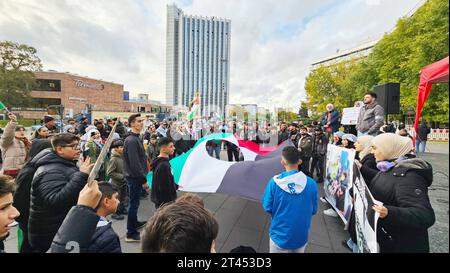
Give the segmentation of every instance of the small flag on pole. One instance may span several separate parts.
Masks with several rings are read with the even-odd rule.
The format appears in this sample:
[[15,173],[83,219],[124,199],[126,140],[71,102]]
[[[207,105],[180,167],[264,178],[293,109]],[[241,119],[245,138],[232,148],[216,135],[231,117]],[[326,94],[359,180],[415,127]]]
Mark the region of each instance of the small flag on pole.
[[0,110],[7,109],[7,107],[3,104],[4,103],[0,101]]
[[193,120],[198,111],[200,107],[200,98],[198,92],[196,96],[191,103],[192,106],[190,112],[189,111],[186,117],[188,121],[189,121]]

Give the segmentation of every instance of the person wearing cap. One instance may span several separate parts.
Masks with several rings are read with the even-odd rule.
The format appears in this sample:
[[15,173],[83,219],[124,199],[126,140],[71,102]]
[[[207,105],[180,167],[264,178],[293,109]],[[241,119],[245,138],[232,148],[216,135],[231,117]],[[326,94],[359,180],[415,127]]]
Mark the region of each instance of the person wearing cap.
[[301,172],[302,171],[306,175],[311,177],[309,170],[310,161],[312,154],[313,137],[309,134],[308,135],[308,131],[306,127],[302,127],[301,126],[299,136],[300,134],[300,138],[298,142],[298,150],[300,151],[302,163],[299,167]]
[[328,138],[324,135],[322,130],[319,126],[314,129],[314,135],[312,147],[312,160],[311,164],[310,169],[311,176],[313,176],[315,169],[317,174],[318,179],[317,180],[318,183],[323,183],[324,179],[324,172],[326,156],[327,152]]
[[353,149],[355,148],[354,144],[357,140],[357,137],[355,135],[351,134],[346,134],[342,136],[342,147],[349,149]]
[[432,165],[420,158],[412,158],[408,155],[413,149],[412,139],[391,133],[386,133],[376,136],[372,141],[372,150],[380,173],[367,184],[374,198],[384,204],[374,205],[373,209],[380,214],[377,227],[377,241],[380,247],[380,253],[395,252],[429,252],[429,245],[428,230],[435,222],[435,215],[429,199],[428,190],[433,180],[433,174]]
[[17,123],[17,119],[15,115],[11,113],[8,114],[10,120],[6,126],[0,140],[0,145],[3,164],[1,169],[0,174],[8,175],[15,178],[23,167],[28,157],[28,153],[31,146],[31,142],[26,138],[25,133],[25,128]]
[[111,151],[111,157],[109,163],[107,167],[107,176],[110,177],[111,183],[114,185],[118,192],[119,198],[120,203],[116,212],[111,217],[116,220],[122,220],[127,213],[128,194],[127,183],[125,179],[124,172],[124,160],[123,162],[124,142],[120,139],[118,139],[113,141],[110,147]]
[[336,146],[341,146],[342,144],[342,138],[345,134],[345,133],[338,131],[333,134],[333,140],[332,144]]
[[56,126],[56,123],[55,119],[51,116],[44,116],[44,126],[47,127],[48,130],[50,135],[53,135],[61,132],[59,127]]
[[146,150],[147,158],[148,161],[150,162],[159,155],[159,151],[157,143],[158,138],[156,134],[152,134],[151,136],[150,134],[150,140]]
[[331,137],[331,135],[339,130],[340,124],[339,119],[340,121],[340,115],[338,111],[334,109],[334,105],[330,103],[326,105],[326,109],[327,111],[322,115],[321,122],[325,129],[326,134],[330,137]]

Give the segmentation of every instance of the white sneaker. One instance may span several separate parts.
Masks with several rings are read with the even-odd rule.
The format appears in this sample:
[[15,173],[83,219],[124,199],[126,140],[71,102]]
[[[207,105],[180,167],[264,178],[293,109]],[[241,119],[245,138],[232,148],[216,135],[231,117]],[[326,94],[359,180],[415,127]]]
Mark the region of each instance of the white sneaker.
[[333,208],[329,208],[331,209],[324,210],[323,213],[328,216],[334,217],[338,217],[338,215]]
[[326,204],[328,203],[326,199],[324,198],[326,197],[320,197],[320,201]]

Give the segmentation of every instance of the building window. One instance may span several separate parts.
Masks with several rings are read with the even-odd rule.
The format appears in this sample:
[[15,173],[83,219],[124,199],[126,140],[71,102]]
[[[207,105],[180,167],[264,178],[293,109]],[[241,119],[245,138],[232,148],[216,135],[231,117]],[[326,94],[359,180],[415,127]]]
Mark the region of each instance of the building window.
[[145,107],[143,106],[138,106],[137,108],[138,112],[145,112]]
[[37,79],[34,87],[33,90],[38,91],[61,92],[61,82],[60,80],[44,79]]

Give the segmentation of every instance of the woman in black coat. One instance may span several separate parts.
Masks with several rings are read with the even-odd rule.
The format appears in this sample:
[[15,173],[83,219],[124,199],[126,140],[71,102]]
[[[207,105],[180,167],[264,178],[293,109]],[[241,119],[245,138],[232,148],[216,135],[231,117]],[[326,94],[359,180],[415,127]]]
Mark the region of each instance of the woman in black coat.
[[419,158],[406,159],[405,155],[409,154],[413,148],[412,142],[409,138],[390,133],[386,133],[376,136],[372,141],[372,151],[377,162],[377,168],[381,171],[367,184],[375,200],[383,202],[381,206],[376,205],[372,208],[380,214],[377,229],[377,239],[382,253],[391,252],[429,252],[428,228],[435,223],[435,215],[428,196],[428,188],[431,184],[433,179],[432,166],[427,162]]

